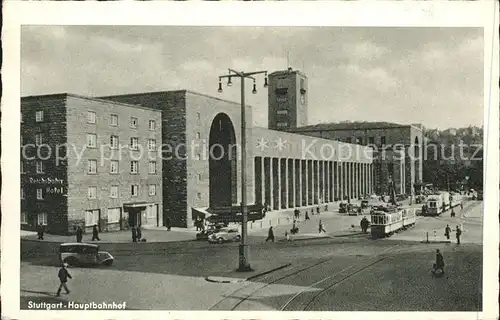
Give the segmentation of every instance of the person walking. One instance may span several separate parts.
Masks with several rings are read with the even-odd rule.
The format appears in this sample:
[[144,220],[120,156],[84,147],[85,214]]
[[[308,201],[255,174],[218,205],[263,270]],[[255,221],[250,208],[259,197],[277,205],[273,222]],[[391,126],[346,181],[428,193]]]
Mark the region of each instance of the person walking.
[[270,239],[274,244],[275,237],[274,239],[274,234],[273,227],[271,226],[268,231],[268,236],[265,241],[266,242],[268,242]]
[[165,226],[166,224],[167,230],[167,231],[171,231],[171,222],[170,218],[167,218],[166,221]]
[[450,238],[451,229],[448,224],[445,229],[445,235],[448,241]]
[[317,206],[317,214],[320,214],[320,208],[321,207]]
[[37,231],[38,240],[44,240],[44,228],[42,224],[38,224]]
[[438,271],[436,270],[441,270],[441,273],[444,274],[444,265],[445,267],[444,259],[439,249],[436,249],[436,262],[434,266],[434,272]]
[[133,226],[131,230],[132,234],[132,240],[133,242],[137,242],[137,230],[135,226]]
[[456,229],[456,233],[457,245],[460,245],[460,239],[462,232],[459,226],[457,226]]
[[463,209],[463,202],[460,202],[461,212]]
[[90,241],[96,241],[94,240],[100,241],[100,239],[98,235],[98,231],[97,224],[94,224],[92,234],[92,240]]
[[290,236],[286,230],[285,232],[285,237],[287,241],[290,241]]
[[83,230],[78,224],[76,231],[76,235],[77,243],[81,243],[82,242],[83,234]]
[[60,296],[60,294],[63,287],[68,295],[70,292],[67,286],[68,277],[69,279],[73,279],[72,278],[67,269],[68,265],[67,263],[63,263],[63,265],[59,270],[58,275],[59,280],[60,278],[60,283],[56,296]]
[[319,233],[324,232],[326,233],[326,231],[323,227],[322,221],[320,220],[319,219],[319,223],[318,227]]
[[307,210],[305,213],[305,220],[310,220],[310,218]]
[[137,236],[137,240],[140,241],[141,241],[142,237],[142,232],[140,227],[139,226],[136,228]]

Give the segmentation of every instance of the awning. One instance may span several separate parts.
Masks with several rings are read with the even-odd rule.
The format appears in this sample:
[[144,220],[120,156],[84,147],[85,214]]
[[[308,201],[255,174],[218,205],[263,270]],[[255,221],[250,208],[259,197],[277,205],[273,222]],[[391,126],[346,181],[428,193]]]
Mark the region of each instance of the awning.
[[126,208],[133,208],[144,207],[152,205],[154,205],[154,203],[142,202],[134,202],[132,203],[127,203],[123,204],[123,207]]

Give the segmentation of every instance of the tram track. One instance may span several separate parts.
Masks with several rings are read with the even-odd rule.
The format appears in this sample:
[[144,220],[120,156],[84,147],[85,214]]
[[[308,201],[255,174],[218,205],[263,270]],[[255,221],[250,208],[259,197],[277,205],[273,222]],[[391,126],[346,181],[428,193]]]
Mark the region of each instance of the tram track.
[[[338,276],[354,268],[356,265],[351,265],[332,275],[322,279],[301,290],[293,296],[281,307],[280,311],[308,311],[312,304],[324,293],[345,281],[354,276],[379,263],[389,258],[387,257],[382,257],[373,261],[368,264],[356,269],[355,271],[351,272],[330,284],[315,294],[314,294],[312,298],[308,299],[303,308],[298,308],[300,310],[296,310],[297,308],[293,308],[293,302],[298,301],[298,306],[302,306],[301,305],[299,298],[310,292],[309,290],[314,288],[318,285],[323,283],[333,278],[334,279]],[[394,247],[387,248],[377,255],[381,256],[388,253],[396,254],[404,250],[400,249],[395,249],[400,247],[399,244]]]
[[[271,274],[255,280],[266,281],[268,278],[273,280],[260,285],[255,288],[250,288],[257,283],[251,282],[246,285],[235,290],[223,299],[209,309],[212,310],[227,310],[222,308],[225,302],[230,302],[231,300],[240,299],[228,309],[234,311],[240,307],[245,302],[251,299],[256,293],[273,285],[283,280],[293,277],[329,262],[337,257],[339,253],[349,250],[349,248],[344,248],[343,250],[333,253],[330,257],[314,264],[299,268],[290,273],[280,276],[275,279],[272,279],[273,275]],[[285,311],[290,304],[304,294],[306,290],[313,288],[315,286],[333,278],[354,268],[356,264],[353,264],[332,275],[327,277],[310,285],[296,294],[285,303],[280,309],[281,311]],[[375,261],[356,270],[330,285],[325,289],[321,291],[327,290],[372,266],[387,259],[389,257],[381,257]],[[406,249],[402,249],[396,250],[402,245],[398,244],[383,250],[375,256],[379,257],[390,252],[394,254],[402,251]],[[244,293],[249,289],[251,291],[243,295],[243,297],[235,297],[240,293]],[[312,298],[317,299],[321,293],[321,292]],[[312,300],[308,303],[307,308],[312,302]]]

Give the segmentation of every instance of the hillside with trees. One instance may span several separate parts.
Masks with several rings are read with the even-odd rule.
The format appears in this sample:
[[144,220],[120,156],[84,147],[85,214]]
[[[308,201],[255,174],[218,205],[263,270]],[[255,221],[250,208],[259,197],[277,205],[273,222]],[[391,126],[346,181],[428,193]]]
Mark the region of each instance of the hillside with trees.
[[441,131],[436,129],[424,129],[424,137],[426,145],[424,149],[423,174],[423,183],[432,183],[442,189],[458,189],[462,184],[466,188],[483,189],[483,128],[470,126],[466,128],[454,128]]

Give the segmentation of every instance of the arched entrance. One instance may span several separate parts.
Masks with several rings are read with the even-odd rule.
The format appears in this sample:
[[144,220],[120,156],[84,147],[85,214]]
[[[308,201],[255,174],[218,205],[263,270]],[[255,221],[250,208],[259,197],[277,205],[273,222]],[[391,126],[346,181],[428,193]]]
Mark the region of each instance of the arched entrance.
[[237,154],[235,130],[231,120],[227,114],[219,113],[214,119],[211,126],[209,137],[209,207],[213,209],[225,207],[230,207],[237,202]]

